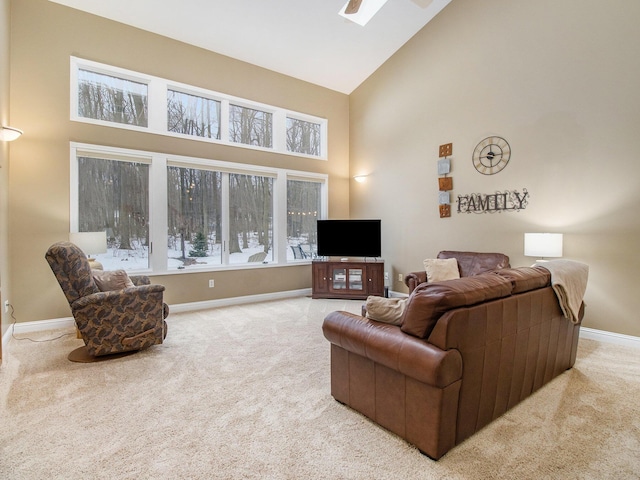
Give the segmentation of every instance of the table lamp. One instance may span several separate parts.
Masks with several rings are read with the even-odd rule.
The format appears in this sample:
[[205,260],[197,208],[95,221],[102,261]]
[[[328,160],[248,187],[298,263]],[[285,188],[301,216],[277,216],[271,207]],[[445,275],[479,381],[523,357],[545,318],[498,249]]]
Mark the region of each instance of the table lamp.
[[524,238],[524,256],[538,257],[543,262],[545,257],[562,257],[563,253],[563,234],[559,233],[525,233]]
[[102,270],[103,268],[102,264],[89,256],[92,254],[96,255],[107,252],[106,231],[102,231],[100,232],[71,232],[69,235],[69,241],[79,247],[87,256],[92,269]]

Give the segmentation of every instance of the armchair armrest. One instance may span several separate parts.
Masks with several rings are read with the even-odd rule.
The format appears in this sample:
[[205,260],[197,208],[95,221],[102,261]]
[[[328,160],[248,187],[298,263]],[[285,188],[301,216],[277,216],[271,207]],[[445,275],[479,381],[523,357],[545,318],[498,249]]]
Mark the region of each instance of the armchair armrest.
[[98,292],[81,298],[74,302],[71,306],[76,323],[90,355],[101,355],[145,348],[151,345],[163,343],[165,331],[165,325],[163,311],[163,294],[165,287],[161,285],[145,285],[138,287],[133,287],[117,291]]
[[409,293],[413,292],[414,289],[421,283],[427,282],[427,276],[426,271],[420,271],[416,272],[411,272],[405,276],[405,283],[409,289]]
[[150,285],[150,279],[148,276],[144,275],[131,275],[129,277],[132,282],[135,286]]

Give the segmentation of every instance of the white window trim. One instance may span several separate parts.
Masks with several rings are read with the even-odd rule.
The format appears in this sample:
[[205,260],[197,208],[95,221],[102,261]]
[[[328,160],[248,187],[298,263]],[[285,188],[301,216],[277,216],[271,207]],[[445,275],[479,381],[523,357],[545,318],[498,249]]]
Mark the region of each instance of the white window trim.
[[[269,152],[326,161],[328,157],[328,120],[323,118],[249,100],[154,76],[71,56],[70,61],[70,117],[72,121],[128,130],[151,133],[166,136]],[[148,127],[143,127],[83,117],[78,115],[78,69],[83,69],[106,75],[114,76],[146,84],[148,88]],[[167,89],[174,89],[181,92],[215,100],[221,101],[221,116],[220,120],[221,138],[215,139],[167,131]],[[229,140],[229,104],[233,104],[273,114],[273,136],[271,148],[233,142]],[[286,117],[298,119],[321,125],[321,153],[317,156],[288,151],[286,145]]]
[[[287,180],[299,180],[319,183],[321,187],[321,209],[318,219],[328,218],[328,174],[236,163],[218,160],[169,154],[74,142],[70,142],[70,232],[77,232],[79,219],[78,204],[78,156],[85,155],[114,160],[131,161],[150,164],[149,181],[149,236],[150,240],[149,269],[131,270],[130,273],[140,273],[156,275],[183,274],[211,271],[238,270],[252,268],[265,268],[307,264],[310,260],[295,260],[287,261],[287,230],[286,217],[287,195]],[[252,264],[245,265],[241,264],[208,265],[200,267],[178,270],[168,268],[167,165],[215,170],[224,174],[235,173],[266,176],[274,178],[273,213],[273,247],[274,257],[273,262],[258,265]],[[223,218],[223,238],[228,239],[228,218]],[[228,195],[223,191],[223,202],[227,201]],[[227,209],[223,208],[223,215],[228,213]]]

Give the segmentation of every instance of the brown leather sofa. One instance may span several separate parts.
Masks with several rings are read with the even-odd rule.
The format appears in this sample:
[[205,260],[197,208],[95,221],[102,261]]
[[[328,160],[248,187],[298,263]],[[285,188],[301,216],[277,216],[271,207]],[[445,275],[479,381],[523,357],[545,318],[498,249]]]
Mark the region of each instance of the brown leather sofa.
[[544,268],[521,267],[504,269],[442,282],[420,284],[408,298],[400,326],[380,322],[346,312],[332,312],[324,320],[323,333],[331,343],[331,393],[336,400],[362,413],[380,425],[405,439],[431,458],[437,459],[573,365],[575,361],[580,325],[584,312],[583,304],[576,324],[565,318],[550,282],[550,272]]
[[[510,260],[508,256],[501,253],[467,252],[463,251],[440,251],[437,256],[438,259],[443,259],[456,258],[457,260],[460,277],[466,277],[475,275],[497,269],[510,267]],[[426,271],[411,272],[405,276],[405,283],[409,289],[410,294],[419,284],[427,281],[427,276]]]

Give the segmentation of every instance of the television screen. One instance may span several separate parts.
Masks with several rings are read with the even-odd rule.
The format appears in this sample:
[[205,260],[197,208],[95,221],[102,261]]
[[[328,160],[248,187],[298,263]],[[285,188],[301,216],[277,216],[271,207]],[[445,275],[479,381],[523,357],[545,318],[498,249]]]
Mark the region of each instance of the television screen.
[[317,255],[322,256],[359,257],[381,257],[381,220],[317,220],[317,240],[318,247]]

